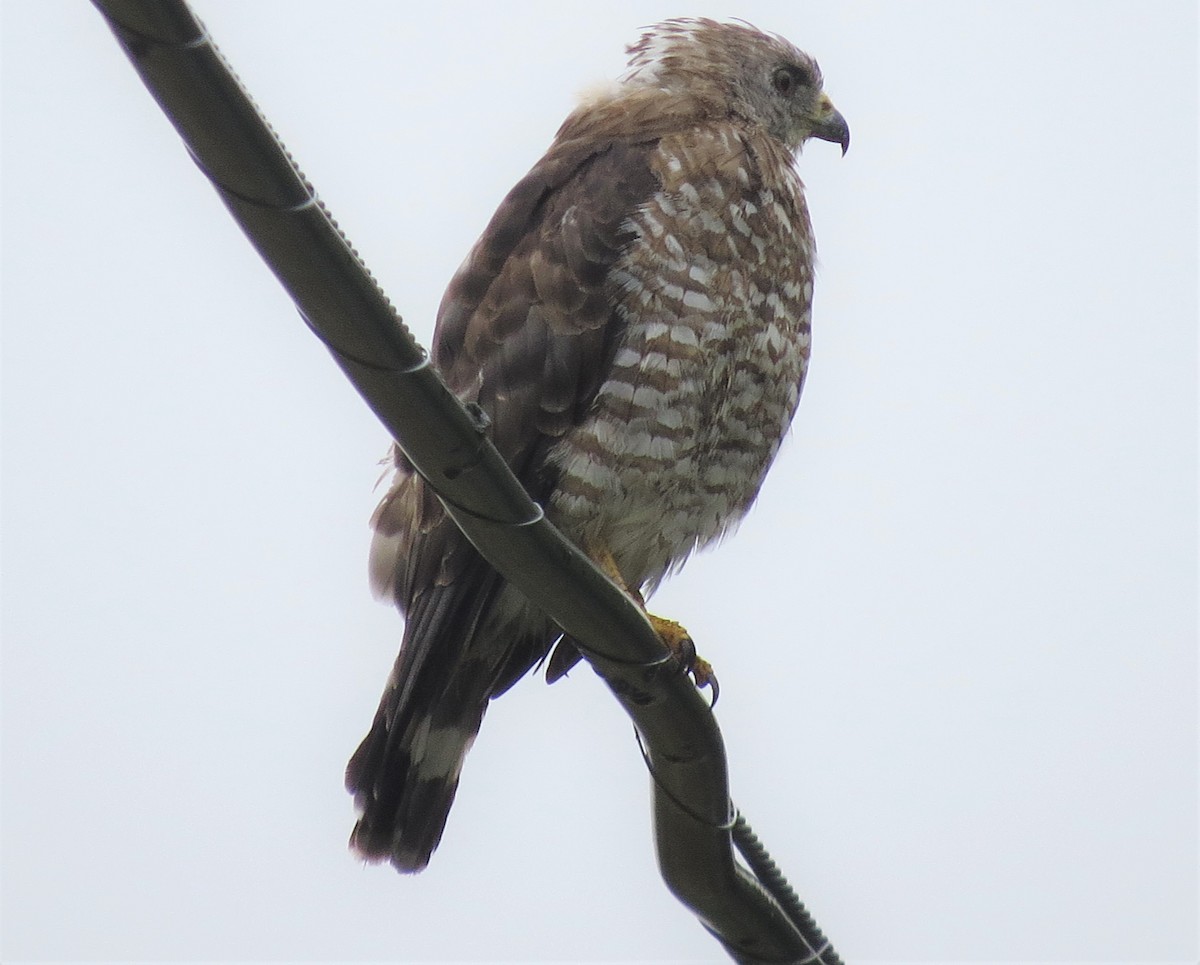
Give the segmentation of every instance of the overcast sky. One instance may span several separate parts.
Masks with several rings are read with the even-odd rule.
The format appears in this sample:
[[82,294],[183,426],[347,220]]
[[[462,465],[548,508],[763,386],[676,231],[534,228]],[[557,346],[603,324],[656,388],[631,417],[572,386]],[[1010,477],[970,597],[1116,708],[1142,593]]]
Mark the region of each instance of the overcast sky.
[[[441,290],[505,192],[541,154],[580,88],[618,74],[639,27],[672,15],[743,17],[813,53],[854,135],[849,156],[815,142],[800,159],[820,248],[812,369],[792,435],[742,531],[665,586],[653,608],[686,624],[719,674],[734,797],[847,961],[1194,962],[1197,957],[1197,18],[1195,3],[606,2],[503,5],[197,0],[194,6],[411,326],[426,343]],[[493,706],[466,769],[444,841],[427,872],[408,878],[354,861],[345,847],[354,816],[341,771],[369,724],[400,638],[400,618],[366,590],[367,522],[387,438],[242,237],[87,2],[3,3],[3,960],[723,961],[719,947],[662,886],[651,845],[648,779],[626,717],[586,667],[552,688],[529,678]]]

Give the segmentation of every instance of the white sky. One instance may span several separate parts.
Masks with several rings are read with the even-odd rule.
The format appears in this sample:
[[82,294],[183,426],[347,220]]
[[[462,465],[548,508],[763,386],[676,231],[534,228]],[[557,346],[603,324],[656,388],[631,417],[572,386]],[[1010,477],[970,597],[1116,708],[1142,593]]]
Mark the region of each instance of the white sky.
[[[812,371],[794,431],[752,517],[726,546],[695,561],[655,598],[655,609],[687,624],[718,671],[735,798],[847,961],[1195,961],[1197,956],[1197,15],[1194,3],[621,2],[491,5],[196,0],[196,8],[414,330],[427,342],[440,291],[504,193],[541,153],[580,88],[621,71],[623,44],[666,15],[742,16],[814,53],[854,134],[849,156],[815,143],[800,161],[821,249]],[[354,818],[341,770],[369,723],[400,637],[400,619],[366,592],[367,519],[386,438],[236,229],[89,3],[3,3],[3,960],[290,960],[723,961],[719,947],[661,885],[651,847],[648,782],[626,718],[586,668],[552,689],[531,678],[493,706],[467,768],[443,844],[427,873],[409,878],[352,860],[344,846]]]

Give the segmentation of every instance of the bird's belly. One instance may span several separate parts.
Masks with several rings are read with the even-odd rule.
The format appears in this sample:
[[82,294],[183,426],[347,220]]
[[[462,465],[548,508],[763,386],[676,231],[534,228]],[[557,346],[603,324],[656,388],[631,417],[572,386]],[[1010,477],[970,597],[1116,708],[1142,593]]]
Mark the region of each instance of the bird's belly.
[[678,368],[676,379],[649,379],[643,364],[636,368],[637,378],[622,379],[620,364],[602,388],[587,419],[563,438],[550,457],[559,474],[548,507],[551,520],[576,542],[602,546],[611,552],[628,584],[654,586],[664,575],[682,565],[693,551],[721,537],[743,517],[751,505],[788,428],[798,399],[808,345],[798,345],[782,359],[748,353],[707,365]]

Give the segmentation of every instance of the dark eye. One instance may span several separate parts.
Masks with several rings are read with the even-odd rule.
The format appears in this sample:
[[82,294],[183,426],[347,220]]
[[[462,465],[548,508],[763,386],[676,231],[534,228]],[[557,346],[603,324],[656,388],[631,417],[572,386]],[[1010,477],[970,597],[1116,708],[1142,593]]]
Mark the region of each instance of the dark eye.
[[811,66],[801,63],[787,63],[776,68],[771,76],[771,84],[778,95],[789,97],[795,94],[798,88],[819,88],[821,84],[819,71],[815,70],[815,65]]

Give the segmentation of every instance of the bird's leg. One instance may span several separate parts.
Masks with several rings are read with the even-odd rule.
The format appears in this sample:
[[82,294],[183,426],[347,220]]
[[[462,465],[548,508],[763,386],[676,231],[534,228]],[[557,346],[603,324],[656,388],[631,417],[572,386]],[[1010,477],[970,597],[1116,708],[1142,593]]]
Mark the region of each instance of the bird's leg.
[[621,574],[614,558],[606,546],[595,541],[586,541],[585,550],[594,563],[616,584],[632,597],[645,614],[655,631],[686,672],[692,676],[698,688],[712,687],[714,705],[719,695],[719,685],[712,666],[697,654],[694,642],[686,628],[676,621],[657,616],[647,611],[644,599],[639,589],[628,585]]

